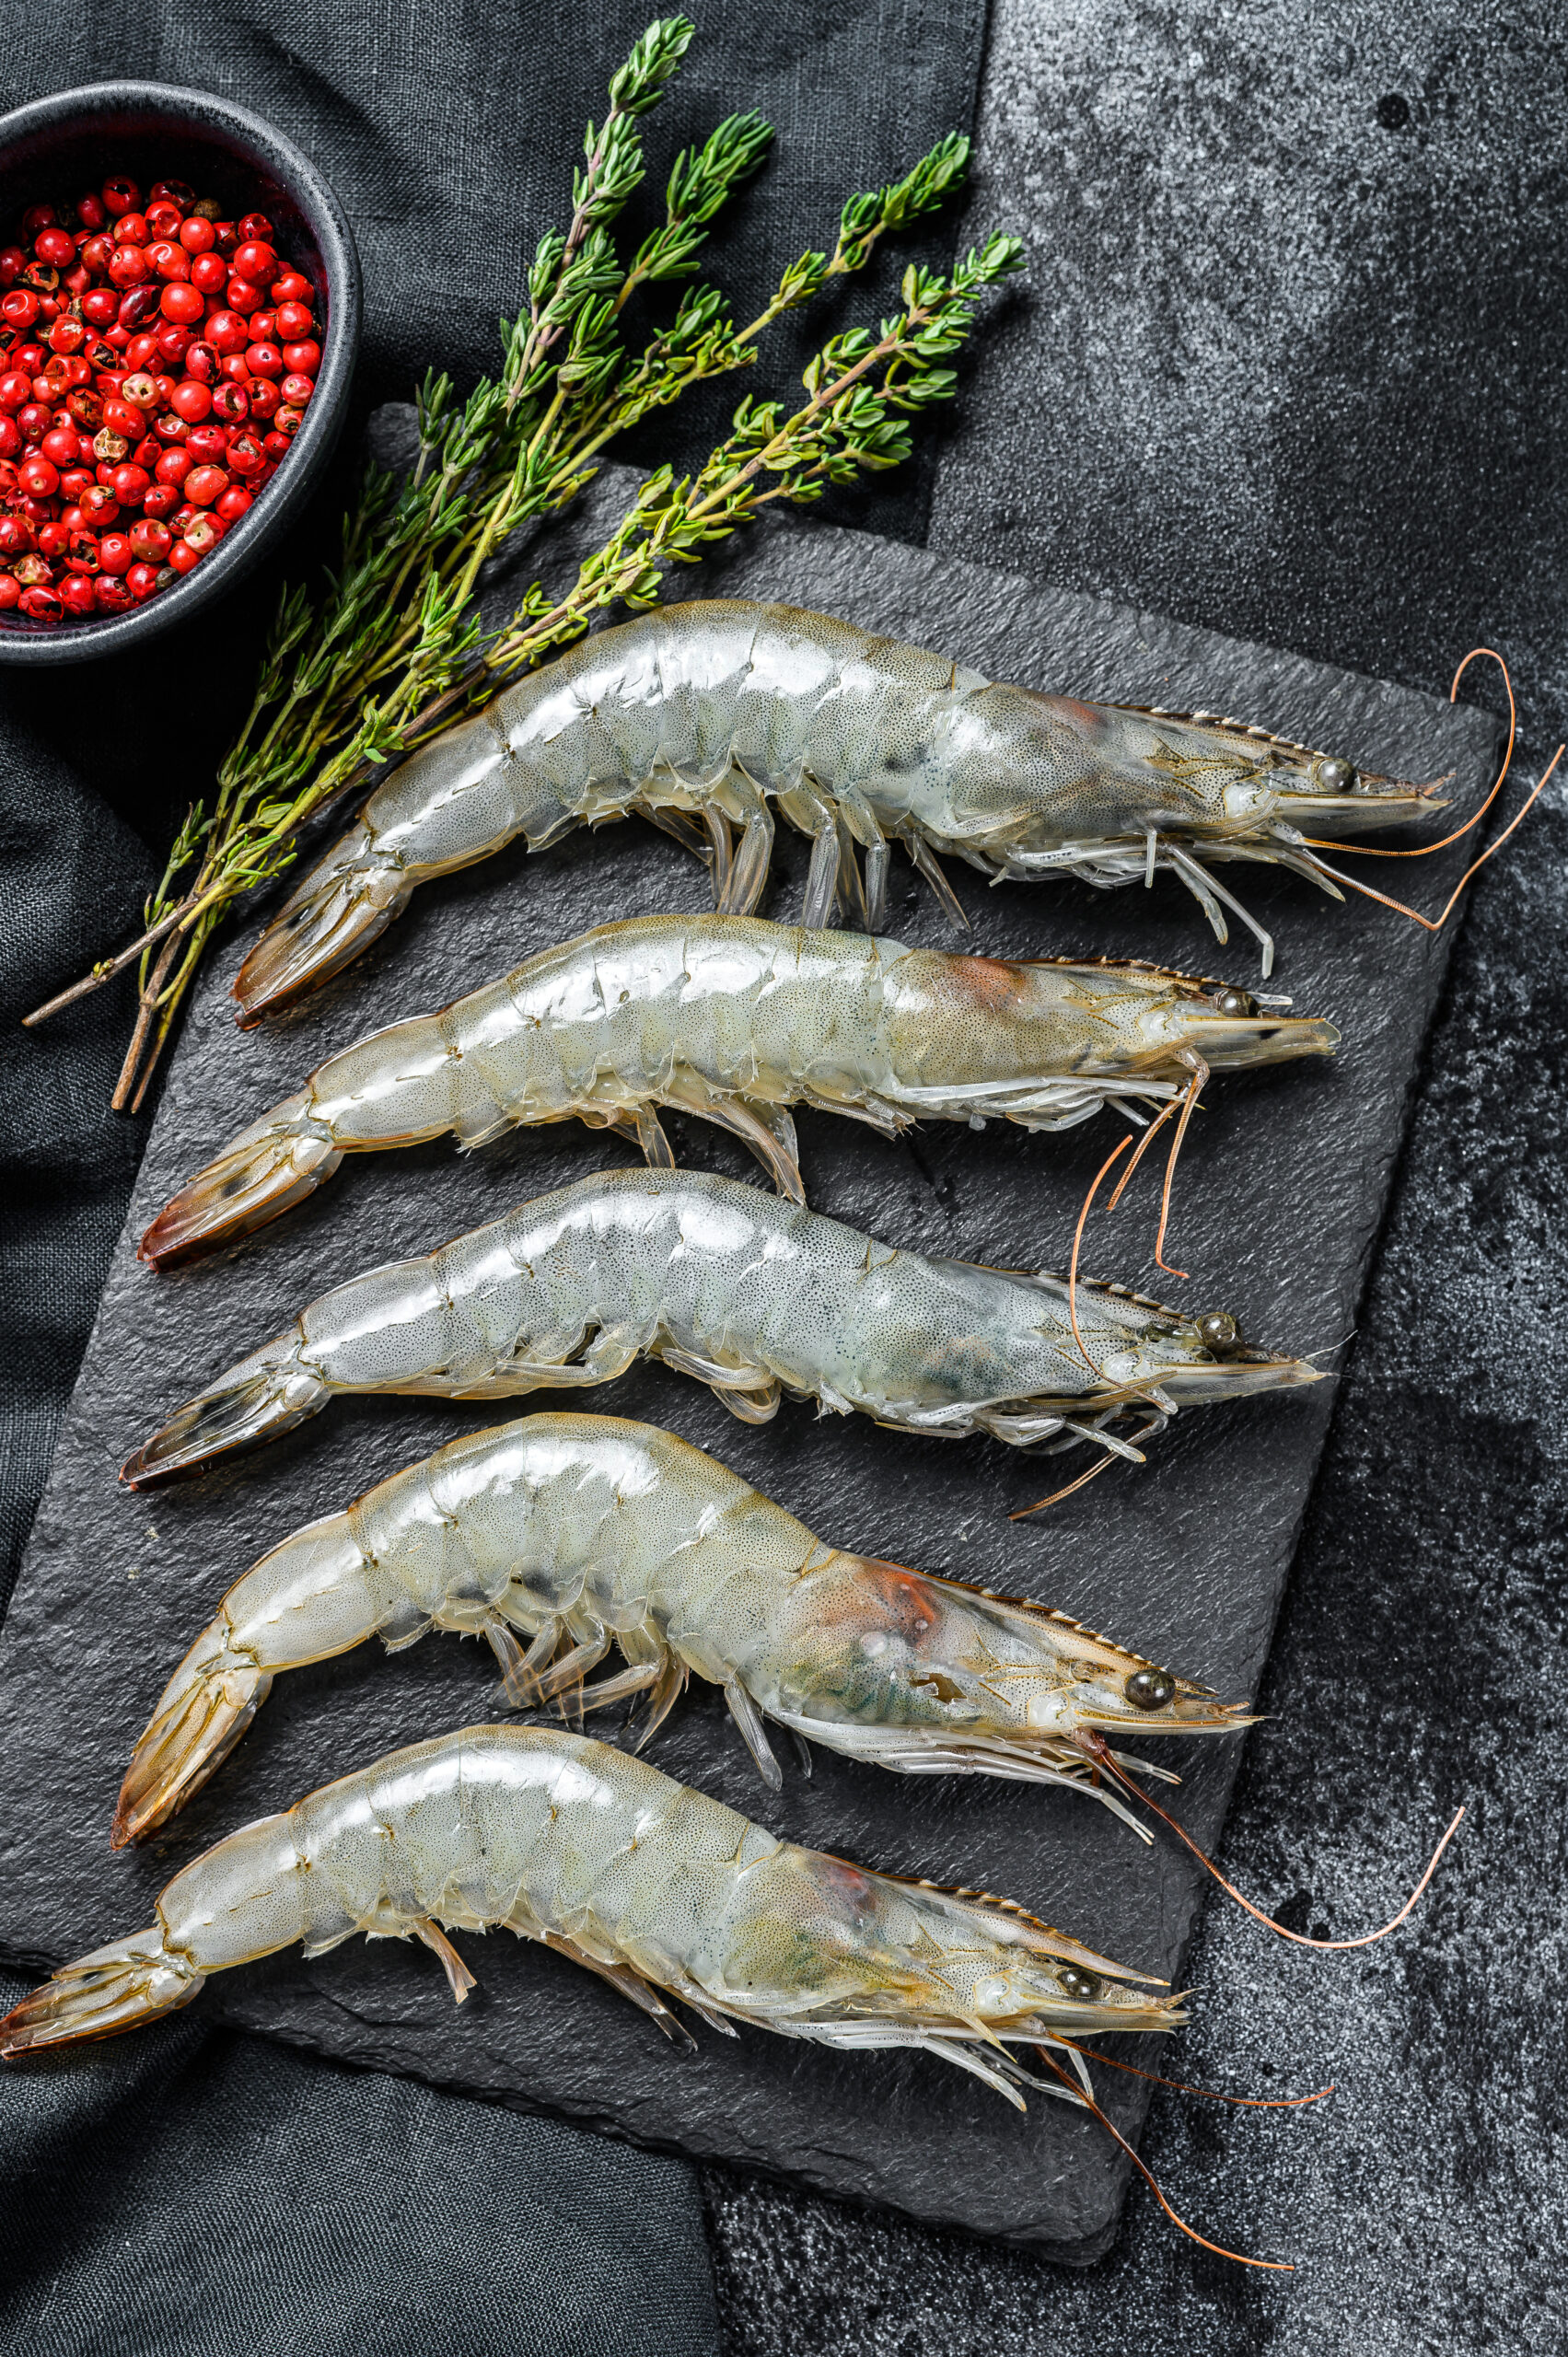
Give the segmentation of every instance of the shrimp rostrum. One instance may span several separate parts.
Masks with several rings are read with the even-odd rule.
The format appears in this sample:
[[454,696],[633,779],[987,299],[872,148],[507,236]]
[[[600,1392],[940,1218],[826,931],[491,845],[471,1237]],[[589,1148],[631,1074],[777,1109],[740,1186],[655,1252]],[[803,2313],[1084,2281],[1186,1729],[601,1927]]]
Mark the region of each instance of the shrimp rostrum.
[[766,886],[775,809],[814,841],[802,916],[809,928],[830,923],[839,907],[874,932],[881,923],[891,844],[900,842],[957,921],[967,921],[939,861],[952,853],[997,881],[1074,877],[1107,889],[1177,874],[1224,942],[1228,909],[1258,937],[1270,972],[1272,940],[1211,872],[1218,861],[1261,861],[1294,870],[1342,899],[1302,830],[1340,840],[1442,808],[1435,787],[1391,780],[1257,728],[1213,715],[1089,702],[993,682],[948,658],[786,606],[715,599],[667,607],[587,639],[401,763],[305,878],[244,963],[234,990],[246,1023],[343,968],[404,908],[417,885],[479,861],[519,837],[541,850],[575,829],[641,811],[707,859],[720,911],[750,913]]
[[134,1487],[196,1470],[225,1452],[286,1433],[339,1392],[400,1392],[481,1399],[612,1380],[645,1353],[707,1384],[742,1422],[767,1422],[784,1391],[911,1433],[957,1437],[981,1432],[1017,1447],[1089,1439],[1137,1459],[1138,1446],[1113,1428],[1130,1418],[1144,1438],[1181,1407],[1319,1381],[1311,1364],[1247,1346],[1232,1312],[1184,1315],[1112,1286],[921,1256],[739,1182],[714,1175],[635,1169],[604,1173],[524,1205],[424,1257],[389,1264],[333,1289],[168,1421],[122,1469]]
[[542,954],[440,1011],[390,1026],[329,1059],[290,1097],[250,1126],[167,1205],[142,1237],[141,1257],[160,1266],[257,1229],[319,1186],[351,1155],[453,1133],[467,1149],[516,1126],[578,1118],[635,1137],[652,1167],[675,1166],[658,1109],[675,1107],[738,1133],[786,1196],[804,1201],[791,1106],[801,1103],[851,1116],[892,1135],[920,1119],[1005,1120],[1033,1129],[1064,1129],[1113,1104],[1136,1120],[1183,1095],[1191,1105],[1211,1071],[1332,1053],[1340,1037],[1331,1022],[1289,1016],[1235,989],[1129,962],[1006,961],[905,946],[890,940],[785,927],[752,918],[656,916],[611,924]]
[[575,1958],[637,2004],[675,2041],[694,2043],[666,1998],[731,2036],[740,2025],[842,2049],[919,2048],[969,2071],[1022,2108],[1018,2081],[1044,2086],[1008,2054],[1015,2043],[1058,2048],[1084,2034],[1172,2030],[1186,2017],[1164,1989],[1005,1902],[899,1879],[779,1839],[725,1805],[621,1752],[574,1733],[481,1724],[404,1749],[227,1837],[176,1875],[159,1896],[152,1926],[72,1963],[0,2020],[0,2053],[7,2057],[130,2029],[189,2003],[210,1975],[301,1943],[314,1957],[354,1935],[421,1939],[438,1955],[459,2003],[476,1983],[447,1933],[505,1928]]
[[[702,1450],[648,1424],[593,1415],[544,1414],[460,1438],[277,1544],[232,1586],[169,1681],[135,1749],[119,1801],[113,1845],[146,1839],[205,1782],[238,1741],[279,1673],[341,1654],[376,1635],[397,1651],[436,1629],[489,1638],[513,1708],[562,1698],[579,1712],[638,1697],[633,1749],[643,1748],[692,1674],[719,1686],[761,1774],[775,1789],[783,1781],[762,1719],[838,1751],[905,1773],[982,1773],[1089,1792],[1147,1840],[1085,1749],[1084,1734],[1231,1733],[1251,1723],[1239,1710],[1062,1614],[834,1548]],[[614,1643],[626,1666],[585,1686]]]

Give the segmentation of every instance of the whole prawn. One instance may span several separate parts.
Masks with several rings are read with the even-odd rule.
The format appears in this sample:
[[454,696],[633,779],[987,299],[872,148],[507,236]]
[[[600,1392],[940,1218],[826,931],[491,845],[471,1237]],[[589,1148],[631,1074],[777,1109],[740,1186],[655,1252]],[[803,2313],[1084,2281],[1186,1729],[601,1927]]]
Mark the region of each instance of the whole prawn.
[[353,826],[312,868],[244,963],[234,988],[246,1024],[343,968],[401,911],[417,885],[479,861],[521,835],[539,851],[574,830],[641,811],[709,861],[719,911],[749,914],[765,887],[773,838],[772,807],[814,842],[802,915],[807,928],[828,924],[841,904],[873,932],[881,925],[891,843],[900,842],[953,918],[967,922],[938,857],[953,853],[994,879],[1075,877],[1107,889],[1177,874],[1224,943],[1228,908],[1256,935],[1270,973],[1272,938],[1211,872],[1216,861],[1260,861],[1295,870],[1336,899],[1343,896],[1301,831],[1341,839],[1443,808],[1435,788],[1388,779],[1254,727],[1208,714],[1095,703],[996,683],[944,656],[787,606],[714,599],[666,607],[586,640],[401,764],[371,795]]
[[[1237,1708],[1058,1613],[833,1548],[707,1454],[650,1425],[593,1415],[543,1414],[460,1438],[276,1545],[232,1586],[166,1687],[128,1768],[114,1824],[114,1846],[146,1838],[203,1784],[238,1742],[278,1673],[342,1654],[375,1635],[397,1651],[436,1628],[489,1638],[515,1708],[565,1695],[579,1712],[642,1695],[633,1750],[645,1747],[692,1674],[719,1685],[761,1775],[775,1789],[783,1781],[762,1718],[842,1753],[906,1773],[982,1773],[1087,1791],[1148,1840],[1084,1749],[1082,1733],[1231,1733],[1251,1723]],[[584,1687],[614,1642],[626,1668]]]
[[1016,2042],[1059,2048],[1081,2033],[1173,2029],[1186,2018],[1176,1999],[1122,1984],[1147,1980],[1005,1902],[898,1879],[778,1839],[716,1801],[592,1738],[552,1730],[480,1724],[397,1752],[226,1838],[178,1873],[158,1898],[154,1925],[70,1964],[0,2020],[0,2053],[7,2057],[130,2029],[189,2003],[210,1975],[301,1943],[316,1956],[354,1935],[421,1939],[440,1957],[458,2003],[476,1984],[446,1933],[505,1928],[575,1958],[643,2008],[673,2040],[693,2043],[665,1996],[731,2036],[737,2024],[842,2049],[919,2048],[969,2071],[1022,2108],[1017,2082],[1039,2084],[1007,2052]]
[[324,1183],[344,1156],[454,1132],[467,1149],[516,1126],[579,1119],[630,1132],[654,1167],[675,1167],[657,1109],[674,1106],[736,1132],[756,1154],[783,1194],[804,1201],[791,1106],[800,1102],[848,1115],[892,1135],[920,1118],[1004,1119],[1031,1129],[1064,1129],[1110,1103],[1132,1114],[1186,1097],[1185,1117],[1213,1067],[1230,1068],[1333,1053],[1340,1035],[1331,1023],[1265,1010],[1247,993],[1137,963],[1005,960],[910,948],[890,940],[783,926],[752,918],[656,916],[611,924],[542,954],[438,1012],[392,1025],[327,1060],[298,1091],[251,1124],[169,1202],[142,1237],[141,1258],[162,1266],[257,1229]]
[[138,1487],[201,1468],[222,1453],[280,1434],[319,1411],[334,1391],[389,1391],[482,1399],[610,1381],[645,1353],[707,1384],[742,1422],[767,1422],[785,1389],[842,1413],[858,1409],[896,1430],[956,1438],[981,1431],[1017,1447],[1094,1439],[1133,1459],[1139,1448],[1110,1427],[1131,1414],[1145,1438],[1180,1407],[1321,1380],[1311,1364],[1248,1347],[1233,1313],[1182,1314],[1111,1286],[920,1256],[733,1179],[704,1174],[633,1169],[603,1173],[527,1204],[422,1258],[385,1265],[333,1289],[173,1417],[125,1465],[121,1478]]

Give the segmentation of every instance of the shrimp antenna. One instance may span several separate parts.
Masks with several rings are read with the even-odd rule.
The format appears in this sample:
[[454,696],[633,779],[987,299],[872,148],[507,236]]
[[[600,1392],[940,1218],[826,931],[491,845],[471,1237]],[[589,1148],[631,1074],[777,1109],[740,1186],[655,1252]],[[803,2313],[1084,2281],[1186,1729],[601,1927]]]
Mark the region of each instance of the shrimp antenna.
[[1115,1212],[1142,1159],[1158,1131],[1184,1101],[1185,1091],[1167,1101],[1155,1120],[1144,1132],[1131,1160],[1122,1172],[1107,1203],[1108,1212]]
[[[1133,1141],[1133,1133],[1130,1132],[1107,1158],[1093,1180],[1081,1208],[1074,1231],[1070,1261],[1068,1283],[1068,1307],[1071,1328],[1081,1355],[1092,1373],[1098,1374],[1098,1370],[1085,1345],[1076,1315],[1075,1299],[1078,1266],[1083,1232],[1096,1194],[1102,1181],[1120,1156]],[[1152,1128],[1145,1135],[1144,1144],[1153,1133]]]
[[1313,1938],[1291,1930],[1252,1903],[1225,1876],[1181,1825],[1119,1765],[1113,1752],[1095,1730],[1079,1730],[1077,1742],[1107,1773],[1135,1795],[1168,1827],[1226,1893],[1249,1914],[1286,1941],[1309,1948],[1326,1951],[1342,1951],[1364,1947],[1382,1941],[1407,1920],[1425,1890],[1467,1811],[1461,1804],[1438,1842],[1419,1881],[1399,1911],[1378,1929],[1353,1938],[1337,1940]]
[[1079,2042],[1059,2035],[1057,2042],[1089,2060],[1171,2090],[1242,2107],[1272,2108],[1304,2107],[1316,2104],[1336,2091],[1332,2084],[1309,2095],[1289,2098],[1251,2098],[1209,2090],[1169,2079],[1091,2049]]
[[[1505,659],[1491,647],[1480,646],[1471,649],[1459,664],[1451,683],[1450,704],[1457,701],[1458,689],[1469,665],[1479,657],[1485,656],[1498,663],[1509,708],[1509,732],[1502,764],[1490,792],[1469,820],[1440,840],[1411,848],[1388,849],[1354,846],[1357,856],[1412,858],[1429,855],[1460,840],[1480,823],[1502,789],[1509,772],[1516,739],[1516,707],[1508,668]],[[1335,848],[1333,842],[1325,841],[1321,847]],[[1316,839],[1307,839],[1318,847]]]
[[1145,1132],[1108,1201],[1107,1210],[1115,1211],[1155,1135],[1168,1119],[1179,1110],[1177,1131],[1167,1157],[1161,1199],[1161,1213],[1155,1250],[1155,1263],[1164,1271],[1185,1281],[1190,1274],[1164,1261],[1163,1255],[1176,1166],[1183,1144],[1188,1123],[1209,1076],[1209,1066],[1194,1056],[1191,1079],[1179,1096],[1170,1099]]
[[[1187,1124],[1208,1074],[1208,1066],[1196,1060],[1192,1078],[1178,1097],[1170,1098],[1144,1133],[1106,1206],[1114,1211],[1158,1130],[1179,1109],[1179,1118],[1167,1166],[1162,1198],[1162,1213],[1156,1248],[1156,1264],[1168,1267],[1160,1258],[1168,1217],[1172,1180]],[[1098,1189],[1119,1158],[1134,1141],[1131,1132],[1116,1146],[1097,1173],[1083,1202],[1075,1225],[1069,1264],[1067,1303],[1072,1333],[1081,1356],[1093,1373],[1098,1371],[1086,1346],[1076,1314],[1076,1284],[1083,1233]],[[1011,1521],[1025,1519],[1074,1493],[1115,1461],[1109,1452],[1066,1486],[1008,1515]],[[1185,1278],[1187,1272],[1169,1269],[1169,1272]]]
[[[1460,840],[1478,825],[1499,795],[1509,772],[1516,737],[1516,708],[1508,669],[1504,659],[1490,647],[1476,647],[1468,654],[1457,669],[1449,695],[1452,703],[1468,666],[1479,656],[1486,656],[1499,664],[1508,701],[1510,716],[1507,744],[1498,776],[1485,798],[1469,821],[1438,841],[1412,848],[1390,849],[1360,845],[1341,845],[1329,839],[1302,838],[1315,854],[1325,849],[1339,849],[1358,857],[1415,858],[1429,855]],[[1315,857],[1311,865],[1338,883],[1404,916],[1434,935],[1443,928],[1469,881],[1515,832],[1544,789],[1562,758],[1565,748],[1562,744],[1514,819],[1468,867],[1434,920]]]
[[1041,2060],[1081,2105],[1089,2111],[1131,2160],[1151,2189],[1162,2211],[1182,2234],[1205,2249],[1241,2265],[1276,2271],[1295,2271],[1293,2263],[1254,2258],[1230,2250],[1209,2240],[1184,2221],[1172,2207],[1149,2168],[1094,2099],[1052,2057],[1049,2050],[1038,2048]]
[[1008,1519],[1016,1523],[1059,1502],[1076,1492],[1117,1460],[1108,1450],[1084,1472],[1058,1491],[1010,1514]]
[[1155,1249],[1156,1265],[1185,1282],[1190,1274],[1163,1260],[1163,1250],[1170,1213],[1171,1193],[1176,1167],[1191,1118],[1197,1106],[1202,1090],[1209,1076],[1209,1066],[1200,1059],[1193,1058],[1192,1077],[1180,1100],[1181,1109],[1167,1164],[1162,1190],[1160,1217]]
[[[1132,1144],[1132,1132],[1129,1132],[1112,1152],[1095,1177],[1083,1203],[1075,1226],[1069,1267],[1067,1301],[1071,1328],[1081,1356],[1093,1374],[1098,1372],[1085,1345],[1076,1315],[1075,1299],[1077,1273],[1082,1237],[1087,1215],[1100,1184],[1121,1154]],[[1009,1515],[1011,1521],[1022,1520],[1075,1492],[1115,1460],[1109,1450],[1082,1474],[1058,1491]],[[1122,1186],[1170,1108],[1168,1104],[1156,1121],[1146,1132],[1121,1182]],[[1113,1207],[1121,1190],[1120,1186],[1111,1200]]]
[[[1210,1073],[1207,1064],[1194,1057],[1192,1077],[1179,1096],[1171,1098],[1145,1130],[1106,1206],[1114,1212],[1159,1128],[1179,1109],[1179,1118],[1166,1168],[1156,1255],[1156,1265],[1185,1280],[1188,1272],[1171,1268],[1161,1257],[1168,1220],[1173,1174],[1189,1120]],[[1097,1173],[1083,1202],[1075,1225],[1069,1265],[1067,1305],[1072,1332],[1080,1354],[1092,1372],[1099,1372],[1086,1347],[1076,1315],[1076,1283],[1082,1239],[1087,1217],[1101,1183],[1134,1138],[1131,1132],[1116,1146]],[[1115,1460],[1109,1452],[1066,1486],[1008,1515],[1011,1521],[1025,1519],[1077,1492]]]

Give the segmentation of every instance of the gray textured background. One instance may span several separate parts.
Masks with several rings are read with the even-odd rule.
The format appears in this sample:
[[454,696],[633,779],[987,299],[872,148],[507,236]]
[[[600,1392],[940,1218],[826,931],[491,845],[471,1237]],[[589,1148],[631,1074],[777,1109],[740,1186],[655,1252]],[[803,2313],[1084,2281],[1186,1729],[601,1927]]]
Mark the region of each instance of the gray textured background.
[[[1138,2189],[1112,2258],[1083,2278],[709,2176],[722,2311],[735,2357],[965,2357],[979,2350],[1083,2357],[1314,2357],[1562,2347],[1563,2332],[1564,1515],[1568,1488],[1543,1411],[1565,1385],[1562,1086],[1568,823],[1555,785],[1511,853],[1479,880],[1261,1701],[1225,1840],[1226,1869],[1299,1928],[1370,1921],[1357,1813],[1429,1817],[1462,1797],[1472,1814],[1441,1886],[1411,1933],[1360,1956],[1314,1956],[1274,1941],[1222,1902],[1211,1907],[1192,1964],[1203,2002],[1182,2062],[1199,2083],[1260,2094],[1337,2080],[1340,2093],[1314,2114],[1251,2116],[1156,2094],[1143,2152],[1178,2208],[1232,2247],[1295,2258],[1294,2278],[1249,2276],[1183,2244]],[[1563,719],[1568,517],[1563,497],[1564,67],[1559,12],[1544,7],[1136,6],[1124,0],[998,0],[981,101],[978,217],[1022,226],[1038,254],[1025,294],[987,349],[936,476],[930,542],[1439,690],[1477,638],[1510,655],[1527,735],[1549,754]],[[1378,877],[1430,907],[1418,863]]]

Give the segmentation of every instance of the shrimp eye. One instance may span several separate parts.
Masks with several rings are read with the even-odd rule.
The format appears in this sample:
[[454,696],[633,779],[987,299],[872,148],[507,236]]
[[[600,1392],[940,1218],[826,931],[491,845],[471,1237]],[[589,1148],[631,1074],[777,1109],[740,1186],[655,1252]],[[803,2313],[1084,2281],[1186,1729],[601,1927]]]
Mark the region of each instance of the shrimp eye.
[[1342,760],[1330,759],[1319,762],[1317,767],[1315,783],[1321,791],[1335,794],[1351,791],[1356,784],[1356,772],[1351,764]]
[[1234,1017],[1251,1017],[1257,1015],[1257,1003],[1249,993],[1232,986],[1226,986],[1216,993],[1214,1004],[1220,1014]]
[[1198,1321],[1197,1329],[1200,1340],[1217,1357],[1245,1347],[1238,1321],[1232,1313],[1216,1311],[1203,1315]]
[[1100,1995],[1102,1984],[1097,1977],[1072,1964],[1063,1964],[1059,1970],[1060,1984],[1066,1994],[1074,1999],[1084,2002],[1092,2002]]
[[1139,1710],[1151,1711],[1167,1707],[1175,1699],[1176,1682],[1168,1672],[1155,1668],[1142,1668],[1130,1674],[1125,1682],[1124,1691],[1128,1700]]

